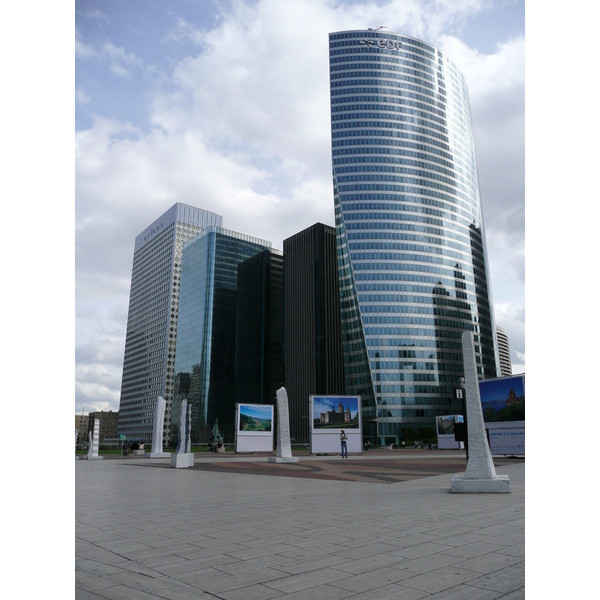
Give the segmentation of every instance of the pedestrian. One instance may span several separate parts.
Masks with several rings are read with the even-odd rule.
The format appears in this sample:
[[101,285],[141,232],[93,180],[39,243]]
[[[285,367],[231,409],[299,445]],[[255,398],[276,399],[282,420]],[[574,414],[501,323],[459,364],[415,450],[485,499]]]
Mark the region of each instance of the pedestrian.
[[344,430],[341,430],[340,436],[341,446],[341,457],[344,458],[348,459],[347,452],[347,435],[346,435]]

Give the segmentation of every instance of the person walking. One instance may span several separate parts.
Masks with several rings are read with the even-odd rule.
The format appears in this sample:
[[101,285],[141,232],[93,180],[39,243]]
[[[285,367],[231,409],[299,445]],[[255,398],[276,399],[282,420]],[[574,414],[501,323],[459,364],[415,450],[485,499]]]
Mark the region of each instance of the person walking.
[[341,430],[340,436],[341,446],[341,457],[344,458],[348,459],[347,450],[347,435],[346,435],[344,430]]

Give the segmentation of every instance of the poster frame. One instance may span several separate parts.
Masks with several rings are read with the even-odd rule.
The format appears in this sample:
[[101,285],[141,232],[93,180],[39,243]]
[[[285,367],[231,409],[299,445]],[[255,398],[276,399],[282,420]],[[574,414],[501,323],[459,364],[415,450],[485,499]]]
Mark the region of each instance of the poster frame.
[[[235,424],[235,453],[273,452],[274,446],[274,406],[266,404],[256,404],[248,402],[236,403]],[[240,431],[242,407],[260,407],[261,409],[270,408],[271,426],[270,431]]]
[[[340,434],[343,428],[348,438],[347,447],[349,453],[358,454],[362,454],[363,450],[362,439],[362,400],[360,395],[342,395],[314,394],[309,396],[309,415],[310,425],[309,429],[310,437],[310,454],[341,454]],[[314,427],[314,408],[315,400],[319,401],[324,400],[332,400],[334,405],[346,399],[356,400],[358,417],[358,428],[349,428],[342,425],[336,428],[319,429]]]

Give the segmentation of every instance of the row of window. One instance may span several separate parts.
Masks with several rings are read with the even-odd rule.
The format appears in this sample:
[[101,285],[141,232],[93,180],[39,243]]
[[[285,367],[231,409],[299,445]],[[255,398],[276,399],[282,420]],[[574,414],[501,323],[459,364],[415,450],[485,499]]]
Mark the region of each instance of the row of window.
[[[458,156],[454,156],[447,151],[448,146],[426,136],[414,134],[408,134],[404,137],[398,136],[381,136],[378,130],[370,133],[359,131],[355,133],[355,137],[348,139],[332,139],[333,156],[336,156],[335,150],[345,147],[359,146],[360,147],[377,146],[378,149],[369,151],[354,149],[346,154],[354,153],[361,154],[375,153],[400,155],[400,152],[386,152],[386,146],[391,150],[402,148],[414,149],[414,154],[406,154],[410,156],[419,157],[416,152],[423,151],[431,155],[436,155],[447,161],[440,163],[446,166],[454,166],[458,160],[460,166],[471,172],[475,172],[473,157],[469,157],[466,161]],[[381,137],[363,137],[367,135]],[[430,159],[435,161],[435,156]]]

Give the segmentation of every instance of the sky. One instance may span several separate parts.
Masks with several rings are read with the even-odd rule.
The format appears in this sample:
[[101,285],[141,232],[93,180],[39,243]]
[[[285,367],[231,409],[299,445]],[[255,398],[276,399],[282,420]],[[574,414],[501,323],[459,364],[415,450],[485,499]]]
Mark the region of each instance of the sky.
[[330,32],[380,26],[424,40],[443,50],[465,75],[469,89],[496,321],[508,335],[514,373],[525,372],[525,10],[523,0],[285,0],[228,1],[82,0],[75,1],[75,411],[118,410],[134,240],[142,230],[178,201],[223,215],[224,227],[270,241],[280,250],[284,239],[317,222],[334,225],[329,101],[328,36]]
[[259,419],[272,419],[273,411],[273,406],[267,406],[253,405],[241,404],[240,407],[240,414]]

